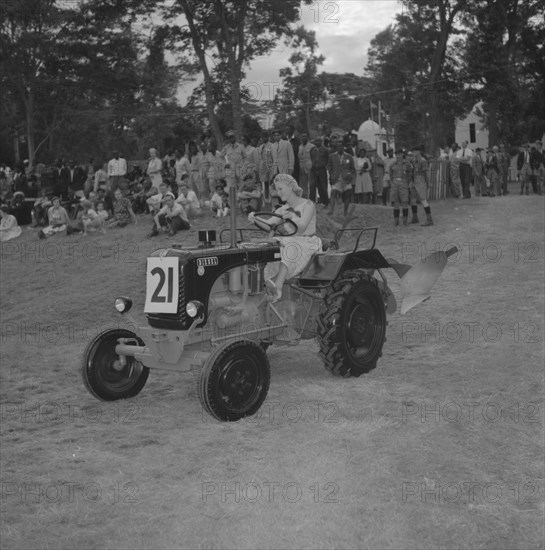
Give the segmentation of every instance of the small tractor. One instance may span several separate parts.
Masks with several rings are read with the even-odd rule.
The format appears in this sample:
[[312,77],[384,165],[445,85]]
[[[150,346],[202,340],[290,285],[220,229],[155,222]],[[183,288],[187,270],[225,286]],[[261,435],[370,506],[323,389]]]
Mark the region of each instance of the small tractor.
[[[181,372],[200,370],[198,393],[203,409],[220,421],[236,421],[257,412],[266,398],[270,382],[270,366],[266,351],[270,345],[295,346],[302,340],[317,338],[324,367],[333,374],[343,377],[357,377],[374,369],[381,354],[386,335],[387,315],[396,311],[396,302],[382,270],[392,268],[401,279],[402,314],[415,305],[429,298],[429,292],[456,248],[431,254],[414,267],[387,260],[375,246],[378,228],[348,228],[346,223],[336,234],[328,249],[314,255],[304,271],[295,279],[284,283],[282,300],[274,302],[266,291],[264,270],[267,263],[280,261],[280,245],[275,236],[295,233],[297,226],[289,220],[279,219],[277,224],[270,224],[271,212],[255,212],[256,219],[269,219],[271,230],[267,238],[242,241],[243,230],[236,228],[235,208],[231,212],[230,228],[223,231],[217,245],[215,231],[199,231],[200,245],[192,248],[173,246],[155,251],[147,260],[146,299],[144,311],[147,317],[147,326],[140,326],[129,313],[132,300],[122,296],[115,300],[115,308],[137,328],[135,332],[125,329],[108,329],[95,337],[84,352],[82,375],[85,386],[99,400],[110,401],[134,397],[144,388],[151,368],[166,369]],[[345,250],[340,249],[339,240],[346,231],[357,231],[355,246]],[[360,239],[365,232],[372,242],[370,248],[360,249]],[[230,243],[222,243],[222,234],[230,231]]]

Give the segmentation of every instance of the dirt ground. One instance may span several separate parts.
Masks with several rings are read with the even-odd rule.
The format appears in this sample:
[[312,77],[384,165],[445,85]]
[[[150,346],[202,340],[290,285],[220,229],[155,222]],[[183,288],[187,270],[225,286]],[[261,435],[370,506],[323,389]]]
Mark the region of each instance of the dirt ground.
[[[358,224],[380,227],[377,246],[385,256],[414,265],[427,253],[456,244],[459,248],[437,283],[431,299],[402,316],[397,312],[390,317],[383,356],[374,371],[357,379],[336,379],[323,368],[312,340],[295,347],[270,347],[272,379],[268,397],[258,415],[235,423],[218,423],[201,410],[195,391],[196,375],[152,370],[146,388],[134,399],[107,404],[94,399],[81,384],[80,367],[84,347],[98,331],[125,323],[112,307],[115,295],[132,296],[135,316],[144,323],[145,263],[147,253],[170,242],[166,236],[145,240],[151,222],[140,215],[139,225],[99,236],[57,236],[42,242],[31,229],[1,248],[1,542],[1,549],[182,548],[254,548],[397,549],[402,548],[535,549],[544,547],[544,261],[544,197],[519,196],[514,188],[508,197],[432,202],[434,227],[393,227],[391,210],[381,206],[358,206]],[[176,241],[194,244],[197,228],[213,228],[217,220],[206,218]],[[319,228],[328,232],[333,224],[321,211]],[[390,269],[386,273],[396,294],[400,285]]]

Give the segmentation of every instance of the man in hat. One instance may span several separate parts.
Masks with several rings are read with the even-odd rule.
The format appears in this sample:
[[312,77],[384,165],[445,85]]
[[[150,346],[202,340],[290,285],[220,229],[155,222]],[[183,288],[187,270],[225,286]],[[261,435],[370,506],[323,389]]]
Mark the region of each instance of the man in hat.
[[[412,168],[412,184],[414,192],[424,208],[426,220],[421,226],[429,226],[433,225],[433,220],[431,214],[431,208],[427,200],[429,182],[428,181],[428,163],[423,154],[423,146],[413,149],[414,157]],[[418,217],[416,212],[413,212],[413,217],[415,217],[418,224]]]
[[329,206],[328,185],[328,181],[327,170],[329,158],[329,152],[328,148],[324,146],[323,141],[321,137],[318,137],[313,141],[316,149],[316,154],[312,160],[312,163],[310,183],[309,198],[314,201],[316,198],[316,190],[318,191],[319,199],[325,208]]
[[182,204],[175,202],[174,194],[168,191],[165,195],[164,200],[165,204],[154,217],[156,230],[152,232],[151,236],[157,235],[160,229],[168,233],[170,237],[174,236],[178,230],[190,230],[190,226],[186,212]]
[[403,150],[399,149],[396,152],[396,159],[389,167],[390,180],[391,184],[391,201],[393,206],[394,222],[394,226],[399,226],[400,205],[402,209],[404,227],[408,225],[409,187],[409,180],[412,169],[410,163],[403,157]]
[[241,144],[237,143],[235,134],[233,130],[229,130],[226,134],[228,141],[220,153],[221,158],[225,160],[225,177],[227,184],[227,190],[233,186],[238,187],[242,181],[242,165],[246,157],[245,147]]

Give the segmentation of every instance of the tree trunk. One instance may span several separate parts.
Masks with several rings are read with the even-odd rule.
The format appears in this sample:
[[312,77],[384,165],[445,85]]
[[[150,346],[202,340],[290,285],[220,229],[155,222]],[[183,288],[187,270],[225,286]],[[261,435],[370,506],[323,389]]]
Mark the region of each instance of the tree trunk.
[[28,157],[29,163],[28,167],[29,171],[33,170],[35,162],[34,161],[35,157],[34,136],[34,93],[31,85],[29,88],[25,98],[26,118],[27,143],[28,149]]

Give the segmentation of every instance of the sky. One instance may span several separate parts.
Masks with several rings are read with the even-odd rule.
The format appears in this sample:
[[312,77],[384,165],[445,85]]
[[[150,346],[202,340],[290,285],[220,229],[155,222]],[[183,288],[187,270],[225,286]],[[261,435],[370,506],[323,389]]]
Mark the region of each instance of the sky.
[[[318,53],[324,55],[325,61],[319,71],[343,73],[350,72],[362,76],[364,67],[367,63],[367,51],[374,36],[393,22],[396,14],[402,12],[402,2],[398,0],[319,0],[310,5],[301,5],[301,19],[297,24],[316,32],[316,38],[319,45]],[[261,100],[272,100],[276,89],[280,86],[279,70],[289,65],[290,48],[279,42],[276,48],[266,56],[254,60],[247,72],[247,78],[242,82],[249,88],[252,99]],[[180,98],[183,104],[193,86],[184,88]]]

